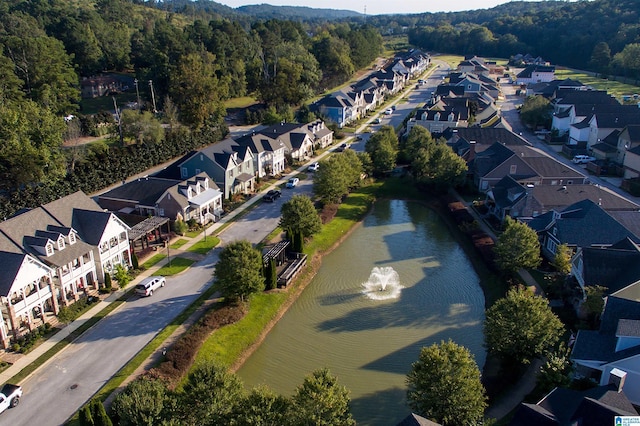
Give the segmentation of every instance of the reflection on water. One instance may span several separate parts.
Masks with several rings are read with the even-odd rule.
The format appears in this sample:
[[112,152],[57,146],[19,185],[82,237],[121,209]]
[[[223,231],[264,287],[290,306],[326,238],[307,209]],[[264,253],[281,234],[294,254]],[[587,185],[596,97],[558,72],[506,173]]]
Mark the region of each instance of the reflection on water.
[[[418,203],[393,200],[377,202],[373,211],[342,245],[323,259],[323,264],[317,275],[238,373],[249,387],[264,383],[278,392],[290,395],[310,371],[327,366],[351,392],[352,410],[359,425],[385,425],[395,424],[411,412],[405,401],[405,376],[418,357],[421,348],[450,338],[471,350],[480,366],[484,364],[485,354],[482,344],[482,323],[484,316],[484,300],[477,277],[464,253],[435,214]],[[362,292],[371,280],[373,292],[385,293],[397,284],[397,296],[384,300],[373,300]],[[384,290],[373,291],[375,286]]]

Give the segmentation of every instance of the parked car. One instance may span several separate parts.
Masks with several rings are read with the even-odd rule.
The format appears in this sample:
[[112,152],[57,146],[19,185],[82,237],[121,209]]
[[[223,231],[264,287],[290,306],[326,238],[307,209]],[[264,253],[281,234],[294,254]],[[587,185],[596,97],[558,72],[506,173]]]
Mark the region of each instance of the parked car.
[[377,117],[374,121],[375,124],[380,124],[382,120],[381,119],[380,117]]
[[296,187],[299,181],[299,179],[297,178],[290,178],[287,183],[286,186],[288,188],[292,188]]
[[19,403],[23,392],[21,387],[17,385],[5,384],[0,392],[0,414],[7,409],[16,407]]
[[596,158],[591,156],[585,155],[577,155],[573,157],[572,162],[575,164],[585,164],[596,160]]
[[393,113],[393,109],[391,108],[389,108],[385,110],[385,115],[391,115]]
[[165,277],[161,276],[151,276],[141,281],[135,288],[136,293],[141,296],[152,296],[153,291],[165,286],[166,282]]
[[418,82],[419,84],[423,84],[426,83],[424,79],[419,79]]
[[317,162],[315,162],[308,167],[308,171],[313,172],[315,172],[319,170],[319,163]]
[[277,190],[270,190],[261,198],[266,202],[272,202],[279,198],[281,195],[281,191]]

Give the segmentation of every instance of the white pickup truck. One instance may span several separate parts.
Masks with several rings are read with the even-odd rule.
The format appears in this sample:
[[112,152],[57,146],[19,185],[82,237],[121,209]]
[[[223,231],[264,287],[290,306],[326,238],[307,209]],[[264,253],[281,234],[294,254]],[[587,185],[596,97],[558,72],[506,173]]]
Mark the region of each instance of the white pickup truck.
[[16,385],[9,384],[5,384],[0,391],[0,413],[4,412],[7,408],[12,408],[18,405],[23,392],[21,387]]

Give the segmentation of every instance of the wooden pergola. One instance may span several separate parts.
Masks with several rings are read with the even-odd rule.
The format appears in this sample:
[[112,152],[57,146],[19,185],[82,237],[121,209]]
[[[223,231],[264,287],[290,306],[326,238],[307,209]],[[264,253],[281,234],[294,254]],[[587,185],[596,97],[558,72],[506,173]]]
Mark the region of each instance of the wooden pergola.
[[170,235],[170,220],[167,218],[157,216],[153,216],[147,218],[131,227],[129,233],[129,239],[131,247],[135,250],[136,241],[141,241],[141,249],[145,249],[145,243],[147,248],[156,245],[164,244],[164,240],[162,237],[162,227],[166,224],[166,235]]

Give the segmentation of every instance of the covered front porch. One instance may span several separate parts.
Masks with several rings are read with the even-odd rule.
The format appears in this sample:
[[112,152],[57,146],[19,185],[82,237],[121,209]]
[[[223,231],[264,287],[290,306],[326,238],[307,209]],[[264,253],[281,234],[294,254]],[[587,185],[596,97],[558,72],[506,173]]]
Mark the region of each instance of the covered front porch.
[[199,223],[203,225],[209,222],[214,222],[219,220],[223,213],[222,200],[223,195],[220,190],[211,188],[189,199],[190,217],[196,219]]

